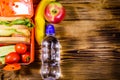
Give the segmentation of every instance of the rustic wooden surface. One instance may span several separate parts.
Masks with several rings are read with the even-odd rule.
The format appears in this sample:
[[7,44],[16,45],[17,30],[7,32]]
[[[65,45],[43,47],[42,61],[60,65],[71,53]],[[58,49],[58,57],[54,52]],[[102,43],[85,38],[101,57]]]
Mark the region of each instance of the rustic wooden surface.
[[[61,70],[61,76],[59,80],[120,80],[120,29],[120,0],[58,0],[66,9],[66,16],[64,20],[59,24],[55,24],[56,32],[56,36],[59,40],[62,46],[61,57],[61,62],[60,66]],[[41,64],[39,56],[40,56],[40,46],[37,45],[37,42],[35,45],[35,61],[29,65],[25,66],[22,66],[22,69],[18,71],[6,72],[8,71],[1,71],[0,76],[1,76],[1,80],[42,80],[40,72],[41,68]],[[40,0],[34,0],[34,4],[36,8],[36,6]]]

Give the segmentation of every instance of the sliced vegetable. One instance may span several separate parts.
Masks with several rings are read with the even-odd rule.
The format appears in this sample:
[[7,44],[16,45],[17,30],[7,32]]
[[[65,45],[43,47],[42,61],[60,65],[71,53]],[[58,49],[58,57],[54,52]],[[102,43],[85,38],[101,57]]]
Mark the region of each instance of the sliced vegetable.
[[3,70],[12,71],[21,69],[21,67],[19,63],[16,63],[12,64],[7,64],[3,69]]
[[29,18],[24,18],[26,19],[18,19],[11,21],[0,21],[0,25],[12,26],[13,25],[25,25],[29,28],[33,27],[34,25]]
[[10,45],[6,46],[1,46],[0,49],[0,57],[5,56],[11,52],[15,52],[15,45]]
[[5,64],[5,57],[3,56],[1,57],[0,58],[0,63]]
[[13,29],[0,29],[0,36],[11,36],[14,32],[15,34],[15,30]]
[[25,25],[29,28],[34,26],[33,23],[31,23],[30,19],[26,18],[24,19],[17,19],[13,21],[12,21],[8,24],[13,25]]
[[9,36],[8,37],[13,35],[16,34],[21,34],[19,35],[29,37],[30,35],[30,31],[27,29],[0,29],[0,36],[4,36],[2,37],[7,36],[5,37]]

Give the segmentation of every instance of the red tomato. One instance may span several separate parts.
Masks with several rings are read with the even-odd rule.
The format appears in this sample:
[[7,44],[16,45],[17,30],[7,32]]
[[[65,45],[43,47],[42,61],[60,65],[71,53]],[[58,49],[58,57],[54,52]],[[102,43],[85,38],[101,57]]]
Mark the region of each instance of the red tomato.
[[5,61],[6,63],[10,64],[14,63],[18,63],[20,59],[19,53],[18,55],[16,52],[13,52],[9,53],[7,56],[6,54]]
[[22,57],[22,62],[27,63],[30,61],[30,54],[31,53],[27,52],[21,55]]
[[20,54],[24,54],[27,50],[27,45],[26,45],[23,43],[17,43],[15,46],[15,48],[16,52]]

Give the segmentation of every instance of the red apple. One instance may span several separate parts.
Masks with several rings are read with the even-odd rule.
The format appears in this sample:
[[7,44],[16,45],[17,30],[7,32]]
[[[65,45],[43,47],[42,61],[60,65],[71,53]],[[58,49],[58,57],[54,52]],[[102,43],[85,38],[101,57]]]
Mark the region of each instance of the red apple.
[[47,21],[51,23],[55,23],[53,24],[59,23],[64,19],[65,15],[65,9],[62,5],[61,3],[57,2],[50,2],[46,7],[45,9],[44,16],[46,20]]

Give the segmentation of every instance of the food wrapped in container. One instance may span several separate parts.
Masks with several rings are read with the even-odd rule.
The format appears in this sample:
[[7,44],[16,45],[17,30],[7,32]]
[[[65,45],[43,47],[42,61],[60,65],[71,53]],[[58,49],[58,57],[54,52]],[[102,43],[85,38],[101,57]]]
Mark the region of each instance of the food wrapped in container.
[[[2,68],[5,70],[17,70],[21,68],[21,65],[27,65],[34,61],[34,26],[33,22],[31,18],[33,17],[33,4],[32,0],[0,0],[0,53],[1,51],[0,56],[0,64],[1,66],[6,65]],[[10,53],[12,52],[16,52],[17,53],[15,48],[16,44],[20,44],[19,43],[25,44],[27,47],[26,53],[27,52],[29,52],[30,53],[29,62],[22,62],[21,55],[22,54],[18,54],[20,55],[20,59],[19,62],[9,62],[9,60],[7,64],[6,60],[6,56]]]

